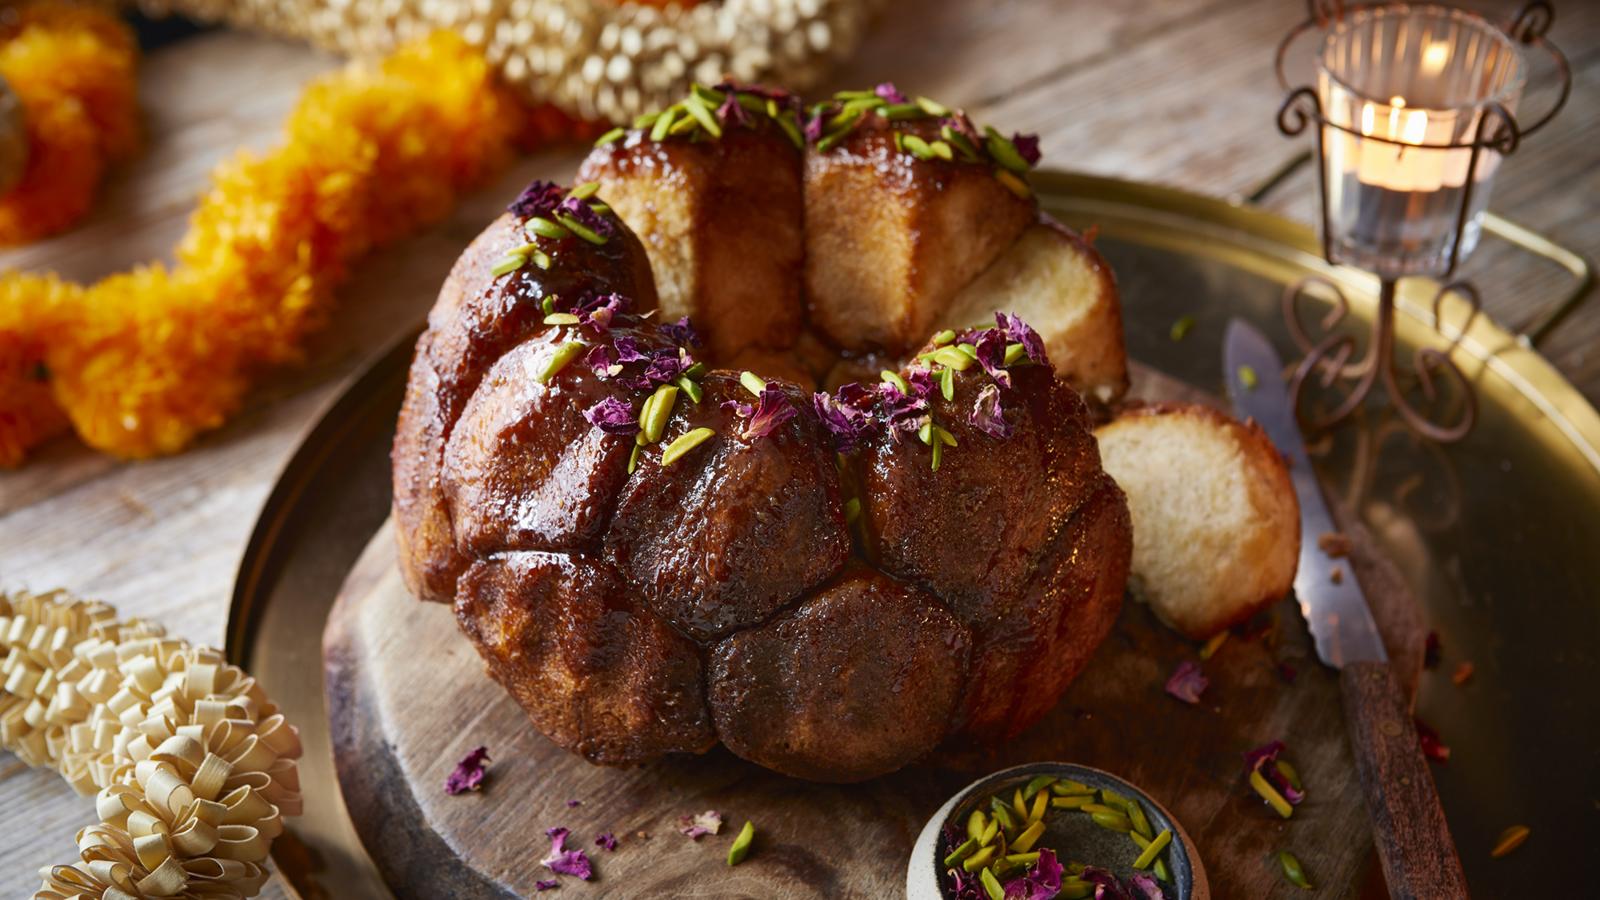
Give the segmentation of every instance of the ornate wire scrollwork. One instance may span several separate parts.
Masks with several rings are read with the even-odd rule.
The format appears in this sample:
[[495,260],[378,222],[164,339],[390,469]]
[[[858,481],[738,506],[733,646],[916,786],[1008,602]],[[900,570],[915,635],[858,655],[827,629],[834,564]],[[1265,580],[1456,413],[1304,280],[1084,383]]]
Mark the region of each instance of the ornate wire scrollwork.
[[[1472,310],[1446,348],[1422,347],[1415,352],[1408,371],[1396,361],[1394,329],[1394,281],[1384,280],[1365,351],[1357,360],[1358,344],[1356,337],[1337,327],[1348,317],[1350,304],[1342,289],[1327,277],[1311,276],[1288,286],[1282,297],[1282,312],[1292,338],[1304,355],[1292,373],[1290,391],[1297,411],[1306,427],[1318,431],[1329,429],[1352,416],[1379,383],[1385,388],[1395,413],[1411,428],[1428,439],[1443,443],[1459,440],[1470,432],[1476,418],[1476,399],[1470,381],[1452,359],[1452,354],[1481,311],[1480,295],[1469,283],[1458,281],[1441,286],[1432,302],[1435,328],[1441,320],[1443,300],[1450,292],[1467,297]],[[1318,337],[1306,328],[1300,308],[1314,287],[1331,295],[1331,305],[1316,324]],[[1448,421],[1439,420],[1437,406],[1441,397],[1439,373],[1455,387],[1450,395],[1459,399],[1459,411]],[[1331,410],[1308,410],[1307,388],[1315,379],[1321,389],[1339,391]],[[1426,404],[1414,403],[1407,388],[1414,382]]]

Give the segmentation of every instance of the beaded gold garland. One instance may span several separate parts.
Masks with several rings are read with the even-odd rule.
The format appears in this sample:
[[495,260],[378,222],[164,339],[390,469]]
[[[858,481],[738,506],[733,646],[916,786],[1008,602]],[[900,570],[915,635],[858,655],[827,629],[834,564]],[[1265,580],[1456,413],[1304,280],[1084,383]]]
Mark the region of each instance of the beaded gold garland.
[[132,0],[140,10],[153,15],[175,14],[307,40],[325,48],[358,55],[386,52],[397,44],[442,28],[454,31],[483,52],[505,80],[530,100],[553,103],[567,113],[619,123],[671,103],[687,91],[692,80],[712,85],[727,76],[739,81],[773,83],[800,90],[815,83],[833,63],[854,49],[881,0],[726,0],[716,3],[657,6],[599,0]]
[[140,900],[157,897],[239,898],[257,895],[268,877],[264,864],[272,840],[282,832],[282,817],[301,812],[296,760],[302,754],[298,734],[248,674],[226,662],[219,652],[170,637],[160,625],[140,620],[118,621],[111,606],[62,594],[0,596],[0,745],[31,766],[52,766],[81,794],[96,792],[97,823],[77,833],[78,862],[45,868],[35,900]]

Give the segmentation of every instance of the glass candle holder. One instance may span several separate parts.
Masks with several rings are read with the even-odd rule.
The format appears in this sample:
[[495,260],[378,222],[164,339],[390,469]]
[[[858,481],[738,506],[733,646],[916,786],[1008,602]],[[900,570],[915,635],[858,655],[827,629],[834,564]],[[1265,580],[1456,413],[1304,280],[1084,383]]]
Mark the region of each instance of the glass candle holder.
[[1477,14],[1443,6],[1402,4],[1354,10],[1328,33],[1317,59],[1318,94],[1323,112],[1328,243],[1334,261],[1363,267],[1389,279],[1409,275],[1445,275],[1475,248],[1501,154],[1488,144],[1502,123],[1485,117],[1512,117],[1526,81],[1526,66],[1512,37]]

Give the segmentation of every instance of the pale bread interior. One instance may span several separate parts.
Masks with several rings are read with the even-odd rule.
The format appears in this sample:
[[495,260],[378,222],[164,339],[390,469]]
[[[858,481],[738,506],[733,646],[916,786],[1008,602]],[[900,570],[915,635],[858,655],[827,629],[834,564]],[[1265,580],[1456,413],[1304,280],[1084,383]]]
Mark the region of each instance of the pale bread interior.
[[1106,404],[1125,392],[1128,378],[1118,294],[1108,266],[1082,238],[1054,223],[1040,222],[1031,226],[992,264],[965,286],[953,299],[938,321],[941,328],[959,328],[993,325],[996,310],[1018,315],[1039,332],[1055,371],[1082,394]]
[[1096,431],[1103,465],[1127,495],[1134,533],[1133,560],[1129,587],[1135,598],[1148,603],[1160,619],[1191,638],[1204,639],[1285,596],[1292,585],[1299,554],[1298,508],[1283,461],[1264,436],[1211,410],[1198,407],[1177,407],[1156,412],[1144,411],[1122,416]]

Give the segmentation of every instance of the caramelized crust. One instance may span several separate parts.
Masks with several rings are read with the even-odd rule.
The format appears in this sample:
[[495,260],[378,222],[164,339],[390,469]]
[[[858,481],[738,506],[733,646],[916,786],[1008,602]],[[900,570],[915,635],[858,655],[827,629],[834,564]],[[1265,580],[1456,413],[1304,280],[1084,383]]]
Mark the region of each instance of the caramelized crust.
[[[959,445],[944,453],[939,471],[932,471],[931,449],[909,434],[875,436],[864,449],[859,467],[868,550],[885,570],[931,591],[974,630],[973,693],[967,701],[964,731],[975,736],[1010,735],[1028,726],[1052,705],[1065,685],[1082,661],[1071,658],[1080,635],[1090,649],[1098,643],[1119,607],[1131,541],[1124,499],[1101,469],[1083,401],[1045,367],[1012,368],[1013,388],[1001,394],[1013,435],[995,439],[970,423],[979,390],[990,380],[975,366],[957,377],[953,401],[933,394],[932,420],[952,433]],[[1114,511],[1100,515],[1093,536],[1104,544],[1091,554],[1073,525],[1087,503],[1103,493]],[[1105,567],[1117,586],[1115,593],[1091,591],[1082,576]],[[1068,608],[1078,613],[1087,627],[1060,619]],[[1042,700],[1017,710],[1021,692]],[[1017,679],[1032,669],[1043,683]]]
[[616,292],[628,298],[637,312],[655,309],[656,296],[647,258],[637,239],[624,226],[606,244],[597,246],[574,237],[561,241],[548,271],[530,265],[507,277],[493,277],[491,267],[509,250],[528,242],[518,219],[506,213],[497,219],[468,246],[447,277],[418,344],[399,421],[392,457],[395,490],[393,508],[402,574],[413,593],[424,599],[447,602],[455,595],[455,582],[470,560],[458,552],[441,480],[444,448],[459,416],[484,374],[508,350],[545,329],[540,301],[547,296],[583,296]]
[[777,129],[729,128],[720,139],[696,141],[678,138],[655,143],[636,131],[591,153],[580,168],[579,181],[599,181],[601,193],[643,242],[653,268],[664,316],[672,320],[687,315],[704,326],[712,356],[723,361],[748,348],[781,349],[793,345],[803,321],[800,274],[803,252],[802,221],[801,152]]
[[801,778],[834,782],[858,781],[892,771],[927,753],[943,738],[966,680],[969,630],[927,594],[865,567],[854,567],[796,609],[761,627],[743,631],[717,644],[709,659],[709,702],[719,736],[733,753],[779,772]]
[[[598,539],[626,477],[632,441],[606,434],[592,426],[583,413],[609,396],[629,399],[616,385],[602,381],[584,364],[569,364],[546,385],[535,379],[567,335],[567,329],[557,329],[534,336],[499,358],[468,402],[445,448],[442,482],[459,550],[472,557],[508,550],[561,550],[582,548]],[[653,333],[629,328],[627,333],[644,346],[656,341]]]
[[675,751],[703,752],[716,742],[702,696],[700,659],[696,648],[649,611],[630,599],[630,592],[609,567],[582,556],[518,551],[478,561],[462,575],[455,607],[457,622],[485,661],[488,672],[523,707],[536,727],[554,742],[596,764],[627,766]]
[[[870,114],[862,126],[832,151],[807,155],[805,174],[805,284],[812,320],[833,342],[849,350],[879,349],[898,355],[926,339],[940,310],[975,276],[991,265],[1034,218],[1035,203],[1017,197],[994,177],[988,165],[919,159],[896,149],[890,123]],[[937,125],[929,121],[891,123],[896,129],[937,139]]]
[[658,447],[643,452],[637,471],[624,488],[606,538],[606,556],[652,609],[688,636],[702,642],[763,621],[842,568],[850,552],[835,462],[817,425],[806,393],[782,384],[798,414],[770,435],[758,438],[742,437],[743,422],[723,402],[753,403],[755,399],[730,373],[712,372],[703,379],[704,399],[695,405],[682,396],[659,444],[663,448],[689,430],[709,426],[716,435],[669,466],[660,466]]

